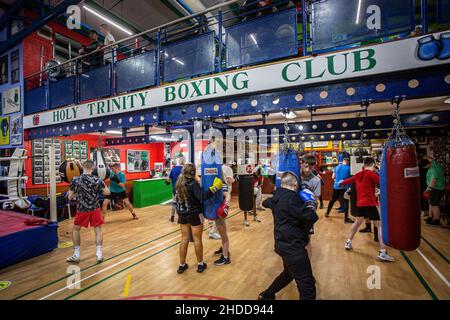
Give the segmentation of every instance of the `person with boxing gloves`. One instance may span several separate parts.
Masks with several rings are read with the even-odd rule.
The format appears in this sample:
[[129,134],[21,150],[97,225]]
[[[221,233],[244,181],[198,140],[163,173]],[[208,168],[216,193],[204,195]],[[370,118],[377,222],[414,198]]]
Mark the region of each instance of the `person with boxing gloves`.
[[285,287],[293,280],[295,279],[301,300],[314,300],[316,296],[315,278],[314,278],[308,253],[306,247],[310,240],[309,234],[315,222],[319,219],[316,212],[317,208],[317,202],[313,193],[309,189],[304,189],[298,192],[299,179],[293,172],[283,172],[281,179],[281,187],[275,191],[274,196],[263,201],[263,206],[272,210],[274,221],[275,252],[281,257],[284,269],[268,288],[259,295],[258,300],[274,300],[277,293]]
[[132,215],[133,219],[137,221],[138,217],[135,212],[134,208],[130,202],[127,195],[125,186],[126,180],[125,173],[121,172],[120,163],[116,163],[111,167],[110,180],[110,188],[111,194],[105,198],[102,207],[103,217],[105,217],[109,203],[112,201],[124,200],[123,201],[125,205]]
[[378,199],[376,195],[376,189],[380,182],[380,177],[376,172],[376,161],[371,157],[365,157],[362,170],[360,171],[350,178],[339,181],[339,185],[343,186],[355,183],[356,187],[357,201],[357,208],[356,219],[350,230],[349,236],[344,246],[346,250],[353,250],[352,240],[365,218],[371,220],[378,231],[379,246],[380,246],[378,258],[383,261],[391,262],[395,260],[394,258],[387,253],[385,244],[383,243],[382,236],[382,231],[378,206]]
[[177,165],[173,166],[167,178],[166,179],[166,184],[168,185],[172,184],[173,202],[172,200],[171,211],[171,215],[169,221],[174,222],[175,213],[176,209],[175,194],[175,189],[176,183],[178,178],[181,173],[184,163],[185,165],[185,161],[184,157],[179,157],[177,160]]
[[[213,221],[213,226],[218,234],[221,241],[221,247],[213,253],[216,255],[220,255],[219,259],[218,259],[213,263],[218,266],[227,264],[231,264],[229,249],[229,240],[227,230],[226,222],[226,218],[228,214],[229,206],[231,198],[232,187],[233,183],[237,180],[237,176],[235,176],[231,167],[224,164],[222,166],[222,170],[224,181],[226,182],[223,187],[224,195],[224,201],[222,205],[218,208],[216,212],[218,218]],[[212,237],[212,233],[210,232],[209,236]]]
[[191,164],[185,164],[177,181],[175,189],[176,193],[175,197],[176,201],[176,210],[179,217],[178,222],[180,224],[181,236],[181,240],[179,250],[180,263],[178,268],[177,273],[182,274],[188,267],[186,260],[187,251],[191,232],[193,237],[195,252],[198,263],[196,272],[201,273],[207,268],[207,264],[203,260],[203,245],[202,241],[203,225],[203,202],[213,196],[215,193],[223,188],[223,182],[220,178],[215,178],[212,186],[209,187],[207,191],[203,191],[196,173],[195,165]]

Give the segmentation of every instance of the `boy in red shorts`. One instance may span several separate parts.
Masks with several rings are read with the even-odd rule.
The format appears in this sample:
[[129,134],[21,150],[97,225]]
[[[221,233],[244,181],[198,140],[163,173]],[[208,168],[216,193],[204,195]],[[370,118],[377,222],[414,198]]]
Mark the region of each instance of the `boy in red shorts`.
[[97,262],[103,262],[102,246],[103,238],[101,226],[104,222],[98,198],[98,194],[100,190],[104,195],[109,195],[110,191],[103,181],[98,177],[92,175],[95,167],[93,161],[87,161],[83,163],[83,174],[73,179],[69,189],[69,201],[76,197],[77,203],[77,210],[74,221],[73,232],[74,253],[71,257],[67,258],[67,262],[73,262],[78,263],[80,260],[80,233],[81,227],[93,227],[96,235],[96,247],[97,245],[96,258]]
[[378,258],[383,261],[391,262],[395,260],[387,253],[385,245],[382,240],[380,218],[378,208],[378,200],[375,191],[376,187],[380,185],[380,177],[375,171],[375,161],[371,156],[364,159],[363,169],[352,177],[338,182],[339,186],[343,186],[356,183],[357,202],[356,219],[351,228],[349,237],[345,243],[345,250],[352,250],[353,247],[352,241],[358,229],[365,219],[370,219],[378,229],[378,233],[380,248]]

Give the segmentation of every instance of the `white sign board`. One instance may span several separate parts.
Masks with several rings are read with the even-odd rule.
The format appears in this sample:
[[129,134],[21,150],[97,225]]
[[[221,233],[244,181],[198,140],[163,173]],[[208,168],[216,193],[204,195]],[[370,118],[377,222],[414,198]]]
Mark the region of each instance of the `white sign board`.
[[[158,107],[245,94],[295,87],[346,79],[350,79],[438,65],[448,64],[450,59],[442,60],[435,58],[426,60],[419,58],[419,38],[409,38],[403,40],[359,48],[312,57],[294,59],[278,63],[218,74],[169,85],[158,87],[78,105],[66,107],[24,117],[24,125],[26,129],[114,115]],[[440,33],[433,35],[438,40]]]

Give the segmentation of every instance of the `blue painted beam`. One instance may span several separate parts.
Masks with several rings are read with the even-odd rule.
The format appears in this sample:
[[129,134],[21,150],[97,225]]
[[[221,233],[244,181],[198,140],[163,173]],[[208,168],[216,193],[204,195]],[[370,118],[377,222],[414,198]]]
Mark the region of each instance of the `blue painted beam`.
[[32,33],[41,27],[45,25],[65,12],[68,6],[78,4],[82,0],[65,0],[59,4],[55,7],[43,17],[40,17],[36,20],[29,26],[16,34],[0,45],[0,55],[9,50],[21,42],[25,38]]

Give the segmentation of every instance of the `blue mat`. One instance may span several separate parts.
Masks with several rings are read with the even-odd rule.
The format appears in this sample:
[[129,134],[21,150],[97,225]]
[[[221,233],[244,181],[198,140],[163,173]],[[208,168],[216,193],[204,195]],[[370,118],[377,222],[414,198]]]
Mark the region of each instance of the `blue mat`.
[[31,226],[27,226],[24,222],[32,217],[23,214],[8,212],[0,212],[0,268],[4,268],[19,262],[35,257],[53,250],[57,247],[58,243],[57,223],[50,223],[47,225]]

